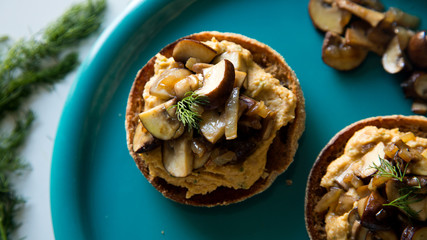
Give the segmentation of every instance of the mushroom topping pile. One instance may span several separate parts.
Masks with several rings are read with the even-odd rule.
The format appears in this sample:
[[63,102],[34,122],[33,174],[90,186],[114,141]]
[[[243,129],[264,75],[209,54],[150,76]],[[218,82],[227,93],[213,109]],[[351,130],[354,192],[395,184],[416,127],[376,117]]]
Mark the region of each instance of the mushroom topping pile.
[[[402,73],[408,80],[402,83],[405,92],[424,92],[423,84],[414,85],[406,82],[412,82],[415,76],[409,76],[415,71],[414,75],[425,74],[427,70],[427,40],[426,31],[420,31],[416,30],[420,22],[419,18],[394,7],[390,7],[386,11],[379,0],[310,0],[308,10],[314,26],[321,31],[326,33],[322,48],[322,60],[332,68],[343,71],[355,69],[365,60],[369,52],[373,52],[381,57],[382,64],[385,71],[391,74]],[[422,97],[411,95],[405,95],[413,100],[412,112],[419,114],[427,114],[427,101]]]
[[[383,133],[385,137],[375,137],[359,134],[358,139],[350,141],[364,141],[368,139],[387,139],[387,141],[374,141],[358,147],[354,145],[347,146],[345,155],[337,159],[328,168],[328,172],[322,180],[322,184],[328,185],[328,191],[320,200],[315,207],[315,211],[320,213],[327,212],[325,219],[328,239],[350,239],[363,240],[367,239],[388,240],[416,240],[427,239],[427,139],[422,139],[409,132],[395,135],[391,132],[383,131],[378,133]],[[332,170],[343,169],[333,177],[328,176]],[[366,134],[373,131],[371,130],[364,130]],[[356,159],[349,162],[345,161],[351,158]]]
[[[218,52],[203,42],[187,39],[183,39],[176,44],[173,50],[172,58],[168,59],[161,55],[157,55],[156,73],[145,86],[144,95],[145,102],[144,111],[139,114],[139,123],[134,136],[133,144],[135,153],[144,153],[161,146],[163,166],[172,177],[186,177],[195,170],[211,164],[219,166],[241,162],[254,151],[259,142],[270,137],[274,126],[275,111],[268,108],[265,103],[247,95],[245,91],[248,87],[247,78],[248,72],[247,61],[242,55],[241,51],[232,51]],[[168,65],[162,70],[162,64]]]

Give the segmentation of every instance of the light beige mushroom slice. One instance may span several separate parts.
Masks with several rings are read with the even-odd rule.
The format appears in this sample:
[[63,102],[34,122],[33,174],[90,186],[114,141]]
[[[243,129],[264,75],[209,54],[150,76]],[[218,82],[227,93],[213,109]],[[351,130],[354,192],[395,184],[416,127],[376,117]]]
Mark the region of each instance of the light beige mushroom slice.
[[135,134],[133,140],[133,148],[134,152],[139,153],[146,152],[151,150],[159,146],[160,146],[160,142],[158,139],[154,138],[152,134],[151,134],[144,128],[142,123],[140,122],[139,122],[135,130]]
[[215,50],[199,41],[188,39],[183,39],[177,43],[173,50],[173,51],[172,55],[176,62],[177,61],[185,63],[188,59],[192,57],[198,59],[200,63],[201,62],[204,63],[208,63],[212,61],[212,60],[217,54]]
[[191,148],[189,139],[186,135],[174,140],[164,142],[162,154],[163,164],[168,173],[175,177],[184,177],[188,175],[192,172],[193,168],[193,156]]
[[396,35],[390,42],[385,52],[382,57],[382,64],[384,69],[389,73],[394,74],[402,71],[405,67],[408,68],[410,67],[408,62],[405,57],[404,52],[399,42],[399,37]]
[[371,9],[367,8],[348,0],[336,0],[337,4],[339,8],[344,9],[352,13],[357,16],[366,21],[374,27],[377,26],[379,22],[385,18],[385,14]]
[[342,35],[344,27],[349,23],[351,18],[351,14],[347,11],[341,9],[337,7],[335,1],[317,0],[310,0],[308,7],[309,14],[314,26],[324,32],[331,31]]
[[190,71],[184,68],[171,68],[173,69],[168,69],[166,70],[156,78],[150,88],[150,93],[153,95],[158,97],[162,99],[170,99],[174,97],[175,93],[174,88],[176,83],[190,75],[192,75]]
[[209,99],[209,103],[205,108],[213,109],[224,105],[233,88],[235,77],[235,72],[233,64],[227,60],[223,60],[211,67],[204,70],[203,73],[204,78],[202,87],[195,91],[196,94],[205,96]]
[[364,60],[368,54],[368,50],[364,48],[356,46],[352,46],[345,43],[345,39],[337,34],[332,32],[327,32],[323,43],[322,50],[322,60],[328,65],[335,69],[344,71],[351,70],[359,66]]
[[367,153],[361,158],[359,164],[358,162],[359,167],[354,167],[358,170],[355,171],[356,175],[362,178],[366,178],[372,175],[378,171],[372,166],[380,166],[381,164],[379,157],[380,158],[384,158],[385,154],[384,149],[385,146],[383,142],[380,142],[371,150]]
[[143,112],[139,114],[139,118],[142,123],[147,130],[155,137],[162,140],[168,140],[179,137],[180,134],[182,134],[182,123],[176,118],[172,116],[169,112],[172,111],[170,108],[172,106],[176,103],[176,99],[172,99],[165,103]]
[[241,88],[241,87],[247,85],[245,84],[244,84],[246,80],[247,73],[245,72],[240,71],[236,70],[235,73],[235,77],[234,86],[232,87],[236,87]]
[[229,60],[233,65],[235,69],[236,70],[244,72],[247,72],[247,65],[244,57],[241,52],[232,51],[228,51],[219,55],[213,59],[212,63],[215,64],[225,59]]
[[200,130],[202,134],[208,141],[212,143],[216,143],[219,139],[223,137],[225,132],[225,123],[223,115],[220,114],[215,110],[204,111],[201,117],[202,121],[200,123]]

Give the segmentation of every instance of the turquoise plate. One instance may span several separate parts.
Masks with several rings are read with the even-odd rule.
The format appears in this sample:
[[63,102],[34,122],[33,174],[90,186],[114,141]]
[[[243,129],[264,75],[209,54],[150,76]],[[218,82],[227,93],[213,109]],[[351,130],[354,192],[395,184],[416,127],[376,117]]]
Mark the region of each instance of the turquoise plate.
[[[82,64],[65,105],[55,140],[51,174],[51,203],[54,232],[57,240],[74,239],[280,239],[307,239],[304,221],[304,199],[306,182],[309,171],[320,150],[338,130],[353,122],[370,116],[396,114],[410,114],[411,101],[405,99],[399,85],[399,77],[387,74],[382,69],[379,57],[372,54],[358,69],[348,72],[338,72],[325,65],[320,58],[323,35],[315,30],[308,15],[307,7],[308,1],[267,0],[263,1],[235,0],[200,1],[182,0],[167,1],[148,0],[133,2],[121,16],[99,38],[88,57]],[[239,33],[256,39],[269,45],[283,55],[299,77],[306,99],[307,124],[294,163],[267,191],[243,202],[226,207],[202,208],[181,205],[165,198],[151,186],[139,171],[127,151],[124,124],[125,109],[130,88],[137,71],[164,46],[180,37],[205,30],[213,30]],[[427,5],[426,0],[398,1],[383,1],[389,6],[395,6],[426,19]],[[423,22],[421,27],[426,30],[427,24]],[[292,185],[287,185],[288,180],[292,180]]]

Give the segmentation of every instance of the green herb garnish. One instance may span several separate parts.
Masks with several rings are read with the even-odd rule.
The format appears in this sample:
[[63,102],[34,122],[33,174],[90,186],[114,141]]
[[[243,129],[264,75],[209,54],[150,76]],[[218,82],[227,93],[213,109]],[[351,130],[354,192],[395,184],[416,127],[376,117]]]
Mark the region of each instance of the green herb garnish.
[[6,240],[11,233],[17,228],[18,224],[15,222],[14,217],[24,202],[22,198],[15,193],[11,185],[9,180],[11,176],[26,168],[27,165],[18,156],[19,147],[23,144],[29,132],[31,124],[34,120],[34,116],[32,112],[28,112],[23,120],[17,121],[13,131],[7,134],[3,133],[0,137],[0,236],[2,240]]
[[411,191],[403,195],[402,195],[389,203],[385,204],[382,205],[385,206],[393,206],[399,208],[405,212],[409,216],[413,218],[418,218],[418,212],[414,211],[413,209],[409,207],[409,204],[411,204],[422,200],[424,198],[420,197],[412,191]]
[[[421,187],[419,180],[417,179],[420,186],[415,186],[407,187],[399,189],[399,194],[401,196],[397,198],[389,203],[383,204],[383,206],[391,206],[399,208],[403,211],[409,216],[413,218],[418,218],[418,213],[408,206],[412,203],[420,201],[422,199],[415,191]],[[409,163],[406,163],[405,168],[402,170],[399,164],[394,165],[385,159],[379,157],[380,161],[380,165],[374,164],[373,168],[377,169],[376,175],[384,177],[394,178],[401,182],[403,182],[406,172]]]
[[67,11],[55,22],[47,27],[45,31],[34,36],[30,40],[21,39],[12,44],[5,53],[0,55],[0,116],[4,116],[5,111],[18,109],[22,99],[32,93],[35,86],[46,84],[52,84],[62,79],[68,73],[75,69],[78,65],[78,57],[76,52],[63,53],[65,50],[74,45],[100,27],[102,13],[106,7],[106,0],[99,0],[95,1],[89,1],[74,5]]
[[[40,86],[49,86],[59,81],[78,66],[78,53],[69,50],[75,45],[100,27],[102,16],[106,6],[106,0],[88,0],[74,5],[62,15],[59,19],[44,30],[28,39],[21,39],[11,44],[8,36],[0,36],[0,132],[5,132],[0,137],[0,240],[7,240],[11,234],[19,225],[15,220],[16,211],[23,206],[24,200],[16,194],[10,182],[10,177],[18,173],[27,166],[19,156],[19,149],[23,144],[30,129],[34,116],[32,112],[22,113],[15,113],[20,109],[21,101],[32,93]],[[10,128],[10,124],[6,124],[6,118],[11,114],[25,116],[16,119],[14,129],[6,134],[6,130]]]
[[188,130],[195,129],[199,129],[199,124],[201,120],[201,114],[197,111],[197,107],[205,105],[209,103],[209,101],[207,97],[199,95],[191,91],[190,91],[185,94],[183,99],[176,104],[170,107],[171,108],[176,107],[176,111],[177,119],[182,122],[184,126],[188,126]]
[[406,172],[408,166],[408,162],[406,165],[404,170],[402,171],[400,167],[398,166],[394,166],[388,161],[387,160],[380,157],[379,156],[380,164],[381,165],[377,165],[374,163],[373,162],[374,166],[371,168],[375,168],[377,171],[376,175],[384,177],[387,177],[394,178],[402,182]]

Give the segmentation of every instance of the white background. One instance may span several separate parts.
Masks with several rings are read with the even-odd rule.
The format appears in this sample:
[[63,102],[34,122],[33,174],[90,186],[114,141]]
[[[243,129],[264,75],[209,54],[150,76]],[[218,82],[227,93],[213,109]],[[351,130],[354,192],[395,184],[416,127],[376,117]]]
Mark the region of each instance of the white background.
[[[18,177],[14,182],[17,192],[26,199],[25,209],[18,214],[18,220],[22,225],[15,235],[16,239],[40,239],[45,240],[54,239],[50,208],[50,171],[53,146],[58,124],[67,95],[76,73],[72,72],[62,81],[49,90],[43,89],[26,101],[26,105],[35,112],[36,118],[33,125],[31,133],[22,151],[22,158],[31,165],[31,170]],[[22,38],[27,38],[34,34],[39,32],[51,22],[57,18],[74,3],[82,2],[87,0],[0,0],[0,36],[9,35],[13,41]],[[90,38],[82,42],[77,49],[80,54],[80,60],[83,60],[102,31],[118,17],[132,0],[107,0],[107,8],[101,29]]]

